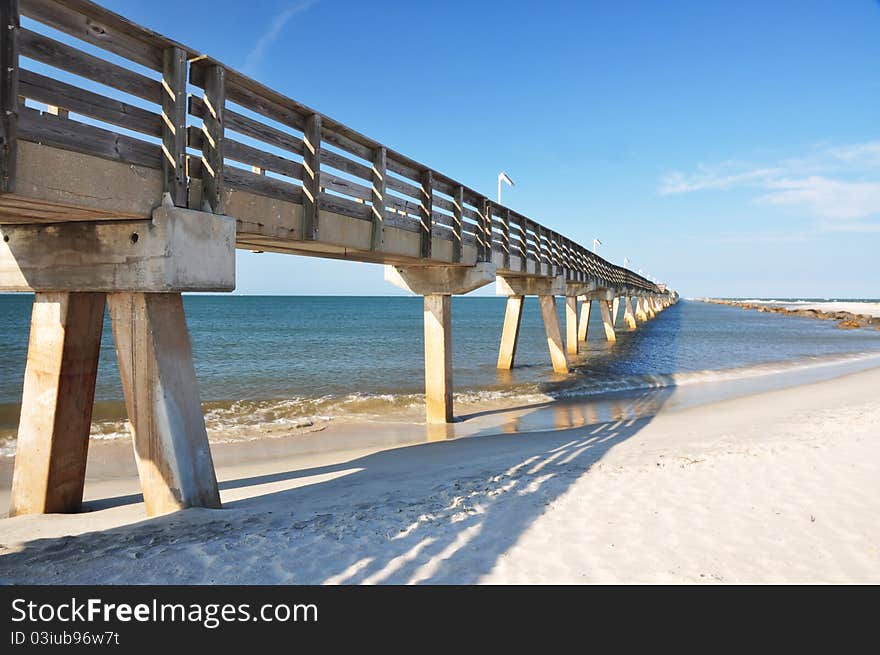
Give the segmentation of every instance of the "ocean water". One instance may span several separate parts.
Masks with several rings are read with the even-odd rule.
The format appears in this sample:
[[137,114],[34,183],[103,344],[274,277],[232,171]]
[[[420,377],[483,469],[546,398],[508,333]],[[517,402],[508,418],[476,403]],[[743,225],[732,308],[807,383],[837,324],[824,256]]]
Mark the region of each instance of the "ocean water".
[[[420,420],[423,409],[422,299],[414,297],[187,296],[185,305],[201,396],[211,439],[249,438],[294,429],[315,429],[337,420]],[[827,362],[880,355],[880,332],[873,330],[839,330],[834,322],[765,313],[684,300],[631,333],[618,326],[618,342],[606,343],[597,306],[593,306],[587,347],[573,363],[573,375],[560,377],[552,372],[537,299],[526,299],[515,367],[511,372],[498,372],[495,367],[506,299],[491,297],[458,297],[453,299],[453,353],[455,401],[463,407],[499,402],[534,402],[556,398],[600,395],[608,392],[746,378],[775,371],[822,365]],[[0,449],[9,455],[16,430],[26,354],[32,296],[0,294]],[[105,318],[92,436],[114,438],[126,435],[121,393],[109,319]],[[564,302],[556,301],[564,331]]]

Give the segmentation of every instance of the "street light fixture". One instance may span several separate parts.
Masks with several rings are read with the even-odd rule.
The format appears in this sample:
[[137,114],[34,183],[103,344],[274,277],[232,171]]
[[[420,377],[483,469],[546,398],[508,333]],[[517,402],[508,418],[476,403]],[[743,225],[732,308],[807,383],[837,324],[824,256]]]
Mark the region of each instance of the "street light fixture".
[[501,205],[502,203],[502,181],[512,187],[516,185],[509,176],[503,171],[501,171],[498,176],[498,188],[497,192],[498,204]]
[[593,252],[596,253],[597,251],[597,247],[603,243],[597,238],[594,238],[593,243]]

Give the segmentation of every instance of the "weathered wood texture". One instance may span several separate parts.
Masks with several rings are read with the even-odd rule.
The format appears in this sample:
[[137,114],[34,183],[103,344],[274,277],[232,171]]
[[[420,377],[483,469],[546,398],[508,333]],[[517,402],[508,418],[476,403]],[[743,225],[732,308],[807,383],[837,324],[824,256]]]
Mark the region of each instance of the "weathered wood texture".
[[15,191],[15,180],[17,149],[17,133],[19,94],[19,42],[20,20],[17,0],[4,0],[0,5],[0,30],[2,30],[2,43],[0,43],[0,193],[9,193]]
[[105,303],[105,295],[101,293],[71,293],[51,292],[35,294],[25,375],[11,498],[10,515],[41,513],[76,512],[81,505]]
[[[189,198],[216,213],[225,213],[226,187],[302,206],[302,240],[322,242],[319,220],[322,210],[373,223],[366,258],[393,247],[382,235],[388,226],[420,233],[421,258],[463,264],[463,247],[468,240],[477,242],[477,262],[497,261],[500,267],[549,277],[564,272],[568,280],[592,281],[610,288],[657,293],[656,285],[630,271],[615,266],[558,233],[481,196],[478,192],[212,59],[85,0],[20,0],[23,15],[115,55],[112,61],[51,37],[33,23],[4,37],[2,78],[5,113],[0,121],[5,139],[14,138],[17,126],[20,139],[163,171],[163,188],[179,206]],[[153,104],[145,107],[51,78],[51,73],[21,70],[17,58],[18,48],[25,56]],[[186,117],[183,100],[188,68],[190,84],[205,90],[204,98],[191,98],[188,112],[202,121],[203,138],[189,144],[203,153],[186,167]],[[19,95],[60,108],[57,117],[29,109],[16,120],[15,111]],[[10,192],[16,148],[9,148],[3,159],[3,185],[0,191]],[[227,138],[229,130],[293,154],[285,158],[260,146]],[[16,0],[8,0],[2,4],[6,24],[17,24]],[[162,139],[160,146],[118,131],[119,127]],[[434,253],[434,240],[452,241],[451,256]],[[377,188],[379,152],[385,160],[384,189]],[[75,113],[102,122],[102,127],[79,122]],[[224,165],[225,159],[245,164],[245,168]],[[226,105],[227,101],[245,108],[249,115]]]
[[225,130],[224,125],[225,99],[225,69],[219,66],[211,66],[206,70],[203,102],[206,110],[203,117],[202,164],[202,208],[220,214],[225,213],[223,184],[225,176],[224,153]]
[[313,114],[307,118],[304,133],[303,178],[303,237],[308,240],[314,240],[318,238],[319,230],[319,199],[321,195],[320,176],[321,128],[321,115]]
[[186,98],[187,68],[186,51],[176,47],[170,47],[165,50],[163,62],[162,126],[164,191],[170,194],[172,201],[176,206],[185,207],[187,203],[186,144],[186,125],[187,107]]
[[146,509],[149,515],[157,515],[193,506],[220,508],[220,499],[199,398],[181,294],[115,293],[108,295],[113,332],[122,383]]

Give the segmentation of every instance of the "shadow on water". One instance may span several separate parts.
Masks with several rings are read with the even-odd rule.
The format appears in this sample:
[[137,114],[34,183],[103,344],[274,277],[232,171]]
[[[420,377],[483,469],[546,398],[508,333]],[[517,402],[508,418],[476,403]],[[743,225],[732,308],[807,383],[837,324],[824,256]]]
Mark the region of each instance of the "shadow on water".
[[[248,582],[253,583],[477,583],[545,511],[612,448],[640,433],[674,390],[668,387],[633,393],[600,416],[589,402],[571,400],[536,409],[534,413],[513,412],[511,421],[481,430],[469,438],[455,438],[455,428],[427,429],[427,443],[381,451],[335,464],[223,481],[220,490],[235,493],[222,510],[192,510],[99,532],[30,541],[19,551],[0,556],[0,578],[9,582],[58,582],[85,583],[108,578],[119,582],[162,583]],[[674,336],[675,307],[644,328],[663,329]],[[295,481],[295,487],[244,497],[243,489]],[[91,510],[139,501],[138,495],[88,503]],[[638,331],[622,338],[618,345],[639,352]],[[544,412],[545,428],[530,432],[529,417]],[[673,336],[665,340],[665,347],[675,348]]]

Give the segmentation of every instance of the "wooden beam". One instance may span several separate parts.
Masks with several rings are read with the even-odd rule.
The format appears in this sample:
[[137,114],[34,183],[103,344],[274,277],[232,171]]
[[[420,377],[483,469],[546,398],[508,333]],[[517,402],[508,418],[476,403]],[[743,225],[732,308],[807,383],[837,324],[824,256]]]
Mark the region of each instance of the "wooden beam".
[[503,224],[501,245],[503,254],[502,258],[503,264],[503,268],[508,269],[510,268],[511,245],[510,228],[510,210],[506,207],[502,213],[502,220]]
[[219,494],[200,403],[181,294],[177,293],[113,293],[108,296],[117,357],[147,514],[152,516],[190,507],[220,508]]
[[186,87],[187,81],[187,60],[185,51],[177,47],[169,47],[164,52],[162,107],[163,173],[163,191],[170,194],[172,201],[176,206],[185,207],[187,203],[186,145],[187,139],[186,131],[187,97]]
[[421,226],[420,239],[420,256],[428,259],[432,258],[433,207],[433,171],[429,169],[422,173],[421,182],[419,214]]
[[10,516],[23,514],[77,512],[81,505],[105,304],[104,293],[77,293],[50,292],[35,294],[24,384],[11,498]]
[[426,417],[427,423],[449,423],[453,421],[452,362],[451,295],[432,294],[424,296],[424,333],[425,367]]
[[483,197],[481,204],[480,211],[481,222],[480,229],[482,233],[482,245],[483,249],[478,261],[492,261],[492,209],[491,201]]
[[462,262],[463,244],[463,218],[464,188],[460,185],[454,189],[453,200],[454,205],[453,212],[453,240],[452,245],[453,249],[452,260],[455,264]]
[[384,227],[386,184],[386,158],[387,152],[385,146],[381,146],[374,151],[372,173],[371,204],[371,216],[372,220],[371,235],[371,251],[384,251]]
[[17,125],[19,101],[19,43],[20,21],[18,0],[4,0],[0,5],[0,29],[3,35],[0,51],[0,193],[10,193],[15,191],[15,177],[17,153]]
[[513,367],[518,343],[518,339],[524,302],[524,296],[508,296],[504,322],[497,366],[499,370],[508,370]]
[[566,346],[568,355],[577,356],[578,352],[578,321],[577,300],[577,296],[566,296]]
[[224,174],[224,150],[225,128],[224,122],[225,104],[225,69],[213,64],[205,72],[204,98],[205,112],[203,117],[202,170],[202,209],[220,214],[225,213]]
[[556,373],[565,374],[569,372],[568,364],[562,340],[555,301],[555,296],[551,295],[541,295],[539,298],[548,346],[554,370]]
[[303,174],[303,240],[317,240],[319,233],[319,216],[321,189],[320,184],[321,123],[321,114],[312,114],[305,120],[304,135]]

